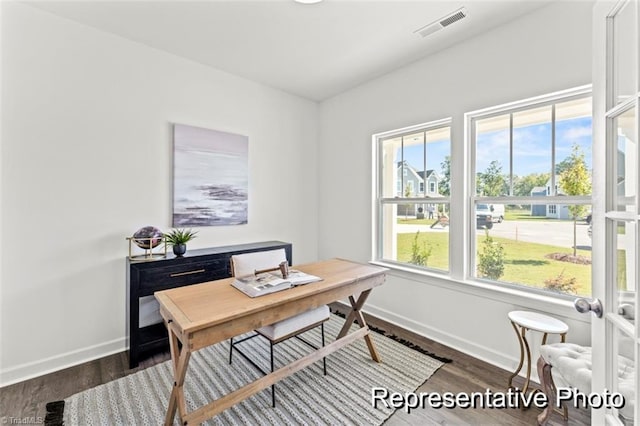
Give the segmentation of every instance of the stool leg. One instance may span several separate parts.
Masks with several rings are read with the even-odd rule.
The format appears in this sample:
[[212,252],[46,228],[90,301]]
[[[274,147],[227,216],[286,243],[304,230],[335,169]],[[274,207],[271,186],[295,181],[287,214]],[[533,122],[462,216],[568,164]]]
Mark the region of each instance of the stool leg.
[[551,365],[547,364],[543,357],[539,357],[537,365],[538,374],[540,378],[542,390],[547,397],[548,404],[545,408],[542,413],[538,415],[537,420],[539,425],[545,425],[549,418],[553,410],[553,406],[555,405],[555,392],[551,374]]
[[509,378],[508,381],[508,385],[507,389],[511,388],[512,386],[512,382],[513,378],[515,378],[521,370],[523,365],[524,357],[524,348],[518,327],[514,322],[511,322],[511,323],[518,338],[518,340],[520,347],[520,359],[519,364],[515,371],[513,373]]
[[526,328],[522,327],[522,341],[526,349],[527,363],[527,369],[526,380],[522,390],[523,395],[528,390],[529,382],[530,382],[531,366],[531,354],[528,342],[526,338]]
[[232,362],[232,356],[234,343],[233,345],[233,338],[234,337],[230,338],[230,345],[229,360],[229,364],[233,363]]

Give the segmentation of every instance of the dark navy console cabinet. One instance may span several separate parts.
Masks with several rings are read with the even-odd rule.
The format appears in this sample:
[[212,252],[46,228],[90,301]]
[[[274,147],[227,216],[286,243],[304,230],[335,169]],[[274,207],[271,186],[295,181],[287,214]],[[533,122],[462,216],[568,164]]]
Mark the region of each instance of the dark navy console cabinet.
[[168,342],[167,331],[163,323],[158,323],[146,326],[140,328],[140,299],[146,296],[152,296],[153,292],[230,277],[230,257],[235,254],[272,250],[284,248],[290,265],[292,261],[292,244],[276,241],[254,243],[201,249],[190,250],[182,257],[176,257],[172,254],[168,254],[165,258],[144,261],[127,259],[126,263],[127,271],[127,341],[129,348],[129,367],[134,368],[138,366],[140,360],[147,355],[168,349]]

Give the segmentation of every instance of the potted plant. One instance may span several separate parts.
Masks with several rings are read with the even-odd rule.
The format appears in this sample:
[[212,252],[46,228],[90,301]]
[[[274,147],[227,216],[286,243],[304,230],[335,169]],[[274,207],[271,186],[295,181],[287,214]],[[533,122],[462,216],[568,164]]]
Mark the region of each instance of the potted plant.
[[164,234],[167,243],[173,247],[173,251],[176,256],[181,256],[185,254],[186,250],[186,243],[191,240],[195,238],[197,231],[188,230],[184,229],[174,229],[169,232]]

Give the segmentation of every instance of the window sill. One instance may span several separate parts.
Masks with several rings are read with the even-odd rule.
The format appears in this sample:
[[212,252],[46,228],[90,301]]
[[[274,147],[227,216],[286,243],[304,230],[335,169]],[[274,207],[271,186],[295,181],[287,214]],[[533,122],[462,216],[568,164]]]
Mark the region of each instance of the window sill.
[[430,285],[434,285],[439,287],[517,306],[523,309],[539,311],[585,323],[591,323],[591,315],[581,314],[574,309],[573,301],[553,296],[480,281],[464,280],[456,280],[446,275],[425,271],[418,271],[411,268],[406,268],[394,263],[390,263],[382,261],[370,261],[369,263],[389,268],[388,274],[392,276],[422,283],[426,282]]

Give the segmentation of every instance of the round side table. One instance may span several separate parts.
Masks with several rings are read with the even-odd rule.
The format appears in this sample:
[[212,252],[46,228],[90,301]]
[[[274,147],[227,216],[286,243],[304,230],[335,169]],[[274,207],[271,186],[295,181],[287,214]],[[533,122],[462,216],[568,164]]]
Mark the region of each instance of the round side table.
[[512,381],[522,369],[526,350],[527,372],[524,386],[521,393],[526,393],[529,386],[531,370],[531,353],[529,344],[526,337],[526,331],[530,330],[543,333],[542,345],[546,344],[548,334],[560,334],[561,342],[565,342],[565,338],[569,328],[567,324],[559,320],[544,314],[527,311],[510,311],[508,316],[519,340],[520,348],[520,362],[515,372],[509,377],[508,388],[512,388]]

